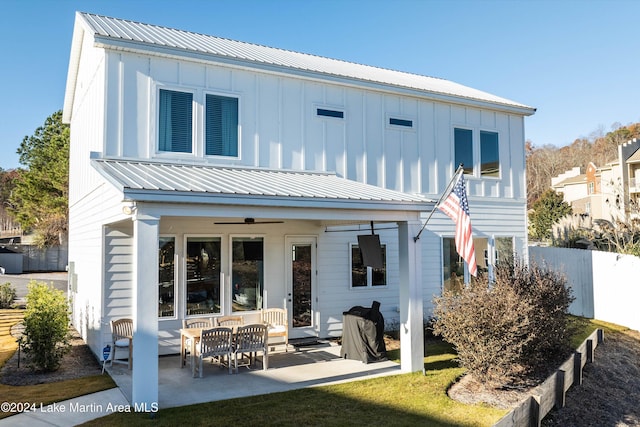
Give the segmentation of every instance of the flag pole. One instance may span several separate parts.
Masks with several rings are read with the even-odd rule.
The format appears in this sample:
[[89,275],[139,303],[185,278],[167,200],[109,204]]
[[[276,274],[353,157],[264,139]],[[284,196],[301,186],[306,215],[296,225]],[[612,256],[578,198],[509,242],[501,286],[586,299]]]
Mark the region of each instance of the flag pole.
[[463,172],[463,165],[464,164],[460,163],[454,174],[452,178],[448,184],[445,190],[441,195],[439,199],[436,203],[433,208],[422,227],[418,233],[413,239],[415,243],[419,240],[420,236],[423,231],[437,208],[444,198],[450,193],[451,189],[457,180],[459,174]]

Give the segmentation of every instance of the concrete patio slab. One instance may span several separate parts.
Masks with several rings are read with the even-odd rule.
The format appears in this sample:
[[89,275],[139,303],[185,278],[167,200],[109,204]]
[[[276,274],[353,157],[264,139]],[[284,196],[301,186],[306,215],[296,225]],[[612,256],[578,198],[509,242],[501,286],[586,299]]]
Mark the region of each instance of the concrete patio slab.
[[[328,341],[313,346],[291,349],[287,352],[280,350],[269,354],[269,369],[263,371],[259,356],[258,361],[251,369],[242,366],[236,374],[229,374],[228,369],[208,362],[204,363],[203,378],[192,378],[190,366],[180,368],[179,356],[164,356],[159,359],[159,407],[163,408],[278,392],[309,387],[327,385],[400,373],[400,365],[390,361],[384,361],[367,364],[354,360],[340,358],[340,346]],[[117,364],[107,368],[112,377],[127,399],[131,402],[131,374],[126,365]]]

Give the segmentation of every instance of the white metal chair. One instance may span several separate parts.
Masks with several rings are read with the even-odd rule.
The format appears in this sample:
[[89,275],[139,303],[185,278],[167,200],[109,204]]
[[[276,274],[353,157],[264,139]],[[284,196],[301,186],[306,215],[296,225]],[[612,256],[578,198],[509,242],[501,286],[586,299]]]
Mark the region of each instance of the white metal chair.
[[[211,328],[214,326],[212,318],[195,318],[193,319],[183,319],[183,328]],[[192,339],[188,338],[185,341],[184,353],[182,356],[184,360],[188,360],[187,355],[195,354],[194,353],[197,342],[194,343]]]
[[[116,363],[127,363],[129,369],[132,369],[132,350],[133,344],[132,340],[133,336],[133,323],[132,319],[126,318],[115,320],[111,320],[112,341],[113,355],[112,353],[111,364]],[[118,349],[128,349],[128,357],[127,362],[117,359],[116,354]]]
[[[231,328],[219,327],[203,330],[199,342],[196,347],[196,352],[198,360],[198,364],[199,377],[203,377],[203,359],[210,358],[217,360],[220,365],[224,365],[224,358],[227,358],[229,373],[232,374],[231,357],[233,350],[233,331]],[[192,370],[192,374],[195,378],[196,363],[193,363]]]
[[[237,373],[239,366],[250,366],[256,357],[258,352],[261,352],[263,356],[262,359],[263,370],[268,370],[268,361],[267,328],[265,324],[252,324],[238,327],[235,337],[234,360],[234,368]],[[240,361],[237,357],[240,356]]]
[[285,351],[288,351],[288,315],[286,309],[278,308],[267,308],[261,310],[261,320],[267,327],[269,342],[273,337],[282,339],[275,342],[284,342],[285,346]]

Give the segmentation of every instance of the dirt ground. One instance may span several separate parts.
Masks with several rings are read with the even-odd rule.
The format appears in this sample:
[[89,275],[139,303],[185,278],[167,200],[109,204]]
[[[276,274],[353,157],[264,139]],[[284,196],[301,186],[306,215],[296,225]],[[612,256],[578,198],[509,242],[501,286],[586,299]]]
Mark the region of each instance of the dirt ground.
[[[573,385],[566,395],[566,406],[559,410],[555,409],[541,422],[544,427],[613,427],[640,426],[640,333],[635,331],[605,333],[605,342],[596,348],[593,363],[586,365],[583,374],[583,385]],[[506,408],[514,407],[529,394],[529,390],[489,390],[470,376],[465,376],[449,390],[450,398],[466,403],[486,403],[495,407]]]
[[64,356],[61,366],[57,371],[48,373],[38,372],[33,372],[27,365],[27,361],[23,352],[20,353],[19,368],[18,365],[18,358],[19,354],[17,351],[5,364],[0,372],[0,383],[10,385],[28,385],[54,382],[88,376],[101,374],[102,367],[88,347],[76,331],[72,328],[71,351]]

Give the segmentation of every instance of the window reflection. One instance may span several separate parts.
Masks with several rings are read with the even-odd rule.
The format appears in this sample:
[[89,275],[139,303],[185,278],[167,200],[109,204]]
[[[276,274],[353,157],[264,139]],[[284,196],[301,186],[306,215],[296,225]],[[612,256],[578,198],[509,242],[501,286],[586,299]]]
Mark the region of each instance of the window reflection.
[[232,300],[233,311],[244,311],[257,310],[262,308],[263,288],[263,267],[264,261],[263,238],[237,237],[232,240]]
[[187,280],[186,289],[186,299],[187,315],[221,313],[221,298],[220,268],[221,256],[221,239],[212,237],[188,237],[186,247],[186,276]]
[[175,237],[160,237],[159,242],[159,253],[158,257],[159,273],[159,290],[158,313],[158,317],[173,317],[175,314]]

